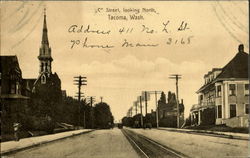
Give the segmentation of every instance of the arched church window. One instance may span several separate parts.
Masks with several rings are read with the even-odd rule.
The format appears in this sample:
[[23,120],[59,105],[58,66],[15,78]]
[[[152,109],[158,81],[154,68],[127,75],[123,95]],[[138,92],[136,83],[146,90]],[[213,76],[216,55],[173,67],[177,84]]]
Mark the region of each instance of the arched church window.
[[45,71],[48,71],[48,63],[45,63]]
[[41,83],[44,84],[46,83],[46,76],[44,75],[42,75],[41,79]]
[[44,63],[41,63],[41,71],[43,71]]

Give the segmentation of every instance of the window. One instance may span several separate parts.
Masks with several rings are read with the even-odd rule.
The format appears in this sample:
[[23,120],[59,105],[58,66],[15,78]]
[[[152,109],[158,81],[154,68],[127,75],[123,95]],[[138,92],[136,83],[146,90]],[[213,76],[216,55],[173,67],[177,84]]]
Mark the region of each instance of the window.
[[15,94],[16,90],[16,85],[13,83],[11,83],[10,89],[10,93],[13,94]]
[[41,72],[45,71],[44,70],[44,63],[41,63]]
[[47,73],[48,69],[48,63],[45,63],[45,70]]
[[198,100],[200,100],[200,104],[204,103],[203,102],[203,95],[200,95],[200,99]]
[[44,84],[46,83],[46,78],[44,74],[41,78],[41,83]]
[[245,104],[245,114],[249,114],[249,104]]
[[219,105],[218,105],[217,109],[218,107],[217,112],[217,118],[222,118],[222,107],[223,106]]
[[236,95],[236,85],[234,84],[229,84],[229,95],[233,95],[232,96]]
[[245,84],[245,88],[244,91],[245,95],[249,95],[249,84]]
[[19,94],[20,88],[19,89],[19,84],[20,83],[16,82],[16,92],[14,93]]
[[220,85],[218,86],[217,87],[217,97],[221,97],[221,85]]
[[235,117],[236,117],[236,104],[230,104],[230,118]]

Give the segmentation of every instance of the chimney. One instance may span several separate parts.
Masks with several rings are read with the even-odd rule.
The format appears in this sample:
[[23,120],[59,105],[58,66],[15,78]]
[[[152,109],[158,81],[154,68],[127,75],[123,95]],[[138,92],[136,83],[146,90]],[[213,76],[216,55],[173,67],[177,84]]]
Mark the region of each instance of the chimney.
[[244,52],[244,45],[242,44],[240,44],[238,48],[239,53],[240,52]]
[[181,99],[181,103],[183,106],[183,99]]

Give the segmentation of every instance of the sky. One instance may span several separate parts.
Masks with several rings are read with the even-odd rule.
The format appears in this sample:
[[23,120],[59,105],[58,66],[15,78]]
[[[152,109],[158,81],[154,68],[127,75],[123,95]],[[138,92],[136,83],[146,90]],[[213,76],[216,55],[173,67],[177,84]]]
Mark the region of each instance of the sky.
[[[245,52],[249,52],[249,40],[248,1],[188,1],[182,2],[174,1],[166,2],[140,1],[120,2],[114,1],[110,2],[90,1],[86,2],[80,1],[71,2],[35,1],[5,2],[1,1],[1,55],[17,55],[23,78],[37,78],[39,74],[39,62],[37,58],[41,44],[44,8],[46,8],[48,35],[53,58],[52,71],[58,74],[62,83],[62,89],[67,91],[67,95],[74,96],[78,89],[73,83],[73,77],[81,75],[87,77],[87,86],[82,87],[85,96],[96,96],[96,102],[100,102],[100,97],[109,104],[116,121],[120,120],[141,94],[142,91],[164,91],[167,95],[168,91],[175,92],[175,80],[168,78],[172,74],[181,74],[183,78],[179,79],[179,98],[184,100],[185,110],[185,117],[188,117],[189,111],[192,105],[198,103],[198,96],[196,92],[204,83],[203,76],[214,68],[221,68],[233,58],[238,51],[238,45],[242,43],[245,47]],[[73,25],[85,28],[89,26],[91,30],[111,31],[107,34],[101,34],[81,32],[69,32],[69,28]],[[89,45],[113,46],[113,48],[83,48],[82,44],[86,38]],[[149,102],[148,111],[155,110],[155,102],[153,94]],[[156,47],[136,47],[137,43],[144,44],[156,44]],[[130,16],[134,15],[143,16],[143,20],[131,20]],[[117,18],[126,16],[128,20],[110,20],[111,16]],[[122,47],[125,41],[134,45],[134,47]],[[124,12],[123,8],[132,10],[131,12]],[[132,11],[140,9],[138,14]],[[182,30],[178,30],[183,21]],[[147,8],[147,12],[141,12]],[[180,43],[181,39],[185,44]]]

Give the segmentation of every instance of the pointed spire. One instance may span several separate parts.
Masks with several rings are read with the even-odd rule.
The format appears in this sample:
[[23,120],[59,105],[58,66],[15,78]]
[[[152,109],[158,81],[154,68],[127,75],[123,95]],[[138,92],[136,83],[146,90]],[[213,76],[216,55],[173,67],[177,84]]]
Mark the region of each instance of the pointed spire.
[[48,44],[49,45],[48,37],[47,33],[48,31],[47,30],[46,17],[46,8],[44,8],[44,17],[43,30],[42,40],[42,44]]
[[46,8],[44,8],[44,17],[43,28],[42,37],[41,46],[39,51],[39,55],[38,58],[40,62],[40,74],[43,73],[50,73],[52,72],[51,67],[52,69],[51,61],[52,63],[53,59],[51,55],[51,49],[49,45],[48,36],[48,32],[46,20]]

